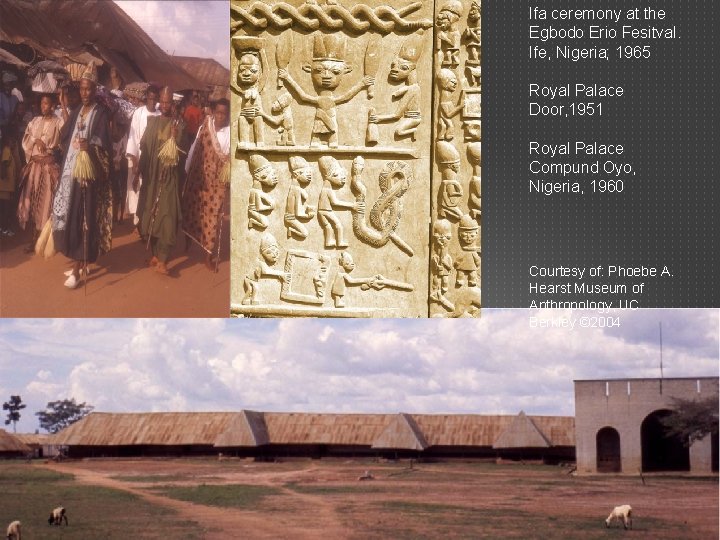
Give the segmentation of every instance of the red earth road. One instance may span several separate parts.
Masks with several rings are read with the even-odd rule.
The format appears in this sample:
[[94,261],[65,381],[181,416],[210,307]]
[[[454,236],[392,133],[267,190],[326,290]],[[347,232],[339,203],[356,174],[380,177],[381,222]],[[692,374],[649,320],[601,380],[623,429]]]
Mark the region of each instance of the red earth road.
[[70,268],[70,261],[60,254],[46,260],[32,253],[27,255],[23,250],[29,243],[31,234],[27,231],[0,239],[0,316],[5,317],[228,317],[230,281],[229,246],[230,219],[227,213],[223,223],[220,263],[216,274],[209,271],[204,264],[205,252],[193,243],[186,253],[184,235],[180,234],[168,264],[170,276],[163,276],[148,267],[149,252],[134,232],[129,218],[113,227],[113,250],[99,258],[97,264],[91,265],[86,294],[82,284],[74,291],[64,287],[64,271]]

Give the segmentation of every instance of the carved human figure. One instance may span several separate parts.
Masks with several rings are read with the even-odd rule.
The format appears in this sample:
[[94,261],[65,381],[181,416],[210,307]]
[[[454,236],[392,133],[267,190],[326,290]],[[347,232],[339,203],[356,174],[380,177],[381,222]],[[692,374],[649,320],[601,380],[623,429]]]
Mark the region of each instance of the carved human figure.
[[237,79],[238,86],[240,91],[240,113],[238,119],[238,141],[240,146],[247,146],[251,145],[264,146],[264,134],[263,134],[265,114],[262,108],[260,89],[260,83],[263,69],[259,52],[246,50],[239,53]]
[[271,105],[271,112],[275,115],[280,115],[278,119],[268,115],[264,116],[267,122],[277,129],[279,137],[277,141],[277,146],[294,146],[295,144],[293,111],[290,106],[292,99],[291,95],[287,92],[282,92]]
[[469,183],[468,190],[468,206],[470,216],[479,223],[481,214],[481,142],[472,142],[467,145],[467,153],[469,162],[473,169],[473,174]]
[[481,84],[481,65],[475,66],[467,64],[467,75],[466,79],[469,86],[474,87],[479,87]]
[[457,103],[453,103],[453,96],[458,84],[457,76],[452,70],[444,68],[439,71],[437,79],[440,90],[438,130],[438,140],[452,140],[454,137],[454,126],[452,118],[458,114],[462,109],[464,105],[464,91],[461,90]]
[[481,141],[481,120],[473,119],[469,119],[463,121],[462,125],[464,130],[464,139],[466,142],[471,141]]
[[333,282],[331,293],[336,308],[341,308],[346,306],[344,298],[347,286],[353,286],[370,285],[376,277],[362,278],[354,278],[350,275],[355,268],[355,264],[351,255],[347,252],[342,252],[339,257],[338,262],[340,268]]
[[421,91],[416,70],[418,60],[422,51],[423,39],[423,30],[406,38],[397,55],[392,61],[388,78],[391,83],[406,83],[402,87],[392,93],[392,99],[399,99],[395,112],[386,114],[370,114],[369,123],[398,122],[394,133],[396,138],[410,137],[414,141],[417,128],[421,122]]
[[289,166],[292,178],[287,197],[284,218],[288,239],[293,237],[303,240],[308,237],[308,229],[304,223],[314,217],[316,213],[316,207],[307,204],[308,194],[305,188],[309,185],[313,178],[312,169],[305,159],[299,156],[293,156],[289,158]]
[[261,239],[259,251],[260,253],[257,263],[251,274],[247,275],[244,280],[243,287],[245,293],[241,303],[244,305],[254,305],[258,303],[257,297],[258,293],[259,281],[264,278],[270,278],[277,279],[284,283],[288,282],[290,278],[285,272],[274,268],[279,259],[280,253],[279,245],[273,235],[269,233],[264,233]]
[[459,62],[459,51],[461,39],[461,33],[457,28],[457,24],[463,12],[463,4],[458,0],[447,0],[442,6],[436,18],[436,48],[439,53],[440,65],[444,67],[456,67]]
[[323,229],[325,247],[347,247],[348,243],[344,235],[344,229],[334,209],[354,210],[364,211],[364,204],[341,200],[335,192],[344,186],[347,178],[347,172],[333,156],[324,156],[319,159],[319,168],[323,180],[323,184],[318,202],[318,221]]
[[327,279],[328,269],[330,258],[322,254],[319,258],[320,266],[313,277],[313,284],[317,298],[322,300],[325,296],[325,287]]
[[452,144],[446,141],[440,141],[436,143],[436,160],[439,166],[441,173],[441,183],[439,191],[439,200],[438,217],[457,221],[464,215],[459,206],[459,204],[463,196],[463,188],[457,178],[460,167],[460,157],[459,153]]
[[479,244],[478,244],[480,229],[476,221],[469,215],[464,215],[459,222],[458,237],[462,252],[455,260],[454,265],[457,272],[455,286],[459,288],[464,286],[473,287],[478,285],[480,266]]
[[312,63],[303,65],[302,69],[310,74],[311,79],[316,95],[309,94],[292,78],[287,69],[279,68],[278,73],[278,78],[285,82],[290,89],[297,95],[299,101],[314,105],[316,109],[315,119],[313,124],[310,145],[316,147],[321,146],[338,147],[338,139],[337,106],[349,101],[359,93],[362,89],[374,84],[374,77],[364,77],[343,94],[336,96],[334,93],[343,80],[344,76],[352,71],[352,66],[346,62],[346,38],[341,34],[324,34],[316,33],[313,37],[313,54]]
[[257,154],[252,154],[249,158],[249,165],[253,181],[252,186],[249,191],[248,210],[248,229],[265,230],[269,224],[268,216],[273,210],[275,206],[275,200],[265,192],[273,189],[278,184],[278,176],[275,169],[266,158]]
[[467,20],[467,27],[463,34],[467,49],[468,57],[466,64],[469,66],[479,66],[481,62],[481,5],[479,0],[473,0],[471,4]]
[[452,312],[454,307],[445,296],[448,290],[450,274],[453,268],[453,261],[448,248],[448,244],[451,238],[451,223],[444,219],[437,219],[433,225],[433,240],[430,269],[431,275],[430,296],[430,300],[439,303]]

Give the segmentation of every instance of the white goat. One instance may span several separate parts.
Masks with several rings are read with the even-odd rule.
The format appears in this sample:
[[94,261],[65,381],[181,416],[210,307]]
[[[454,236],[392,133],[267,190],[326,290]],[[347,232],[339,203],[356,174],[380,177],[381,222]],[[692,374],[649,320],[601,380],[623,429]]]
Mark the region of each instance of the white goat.
[[7,536],[7,540],[21,540],[21,522],[16,520],[9,524],[7,530],[6,534]]
[[47,522],[51,525],[61,525],[63,520],[64,520],[66,527],[68,524],[68,519],[66,514],[66,510],[64,507],[60,506],[51,511],[50,515]]
[[610,523],[615,520],[622,521],[623,525],[626,530],[629,528],[632,529],[632,510],[631,506],[626,504],[627,505],[623,505],[615,507],[605,521],[606,527],[610,527]]

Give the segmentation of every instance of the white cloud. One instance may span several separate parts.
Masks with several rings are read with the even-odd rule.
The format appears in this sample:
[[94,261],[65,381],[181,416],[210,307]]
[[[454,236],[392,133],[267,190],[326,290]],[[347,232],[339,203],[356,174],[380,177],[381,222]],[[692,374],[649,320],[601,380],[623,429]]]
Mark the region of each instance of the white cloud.
[[658,376],[657,324],[663,322],[665,376],[718,375],[718,310],[651,310],[621,314],[622,327],[610,329],[530,329],[527,310],[485,310],[480,321],[394,320],[379,321],[305,320],[119,320],[0,320],[0,348],[6,352],[0,359],[0,397],[20,393],[28,406],[18,429],[29,431],[36,429],[34,411],[41,410],[48,401],[73,397],[107,411],[238,410],[244,408],[279,411],[360,412],[467,412],[486,413],[573,414],[573,379]]
[[169,54],[180,56],[190,56],[214,59],[229,69],[229,38],[230,10],[229,1],[178,0],[151,1],[115,0],[116,4],[128,14],[153,40],[163,50]]

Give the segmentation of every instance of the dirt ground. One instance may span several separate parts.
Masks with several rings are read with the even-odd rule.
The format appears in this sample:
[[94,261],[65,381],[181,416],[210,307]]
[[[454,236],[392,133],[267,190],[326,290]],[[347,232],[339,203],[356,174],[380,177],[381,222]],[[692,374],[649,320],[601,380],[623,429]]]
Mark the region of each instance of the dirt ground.
[[[141,496],[150,503],[176,510],[179,519],[198,522],[204,531],[203,539],[247,538],[340,539],[395,538],[583,538],[718,539],[718,479],[665,476],[646,476],[644,485],[639,478],[618,476],[572,477],[565,468],[535,465],[451,462],[436,463],[378,462],[371,460],[308,460],[268,463],[231,459],[221,461],[209,459],[84,460],[44,465],[55,470],[76,475],[77,482],[123,490]],[[163,487],[196,486],[264,486],[273,488],[272,493],[250,508],[224,508],[173,499],[163,494]],[[625,531],[617,525],[606,530],[604,522],[612,507],[631,503],[635,513],[633,531]],[[369,481],[357,480],[368,469],[375,478]]]
[[65,289],[63,272],[70,268],[71,262],[59,253],[47,260],[24,251],[30,240],[30,231],[21,232],[12,237],[1,237],[0,242],[0,317],[229,317],[229,215],[225,217],[223,227],[220,263],[216,274],[209,271],[204,264],[204,251],[194,244],[185,252],[184,235],[178,234],[178,240],[168,264],[171,276],[163,276],[148,267],[149,256],[145,246],[135,234],[129,217],[113,228],[113,250],[98,259],[97,264],[91,266],[86,293],[81,285],[75,290]]

